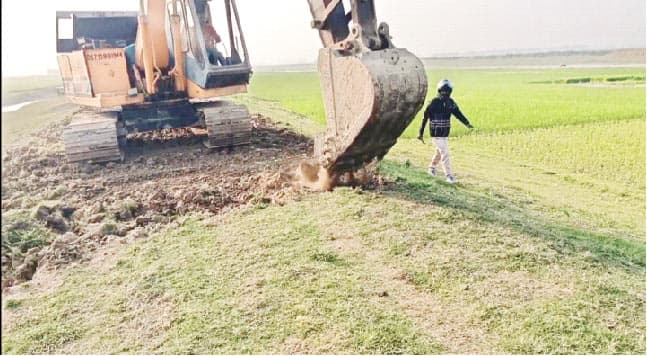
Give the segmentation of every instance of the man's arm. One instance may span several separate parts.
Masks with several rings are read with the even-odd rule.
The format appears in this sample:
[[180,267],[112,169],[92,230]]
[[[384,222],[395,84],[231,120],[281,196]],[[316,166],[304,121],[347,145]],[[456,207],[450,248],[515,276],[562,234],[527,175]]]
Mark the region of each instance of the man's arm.
[[418,139],[422,139],[424,135],[425,129],[426,126],[428,121],[430,118],[430,105],[425,111],[421,127],[420,127]]
[[471,129],[473,127],[469,121],[460,110],[458,106],[459,105],[454,105],[454,109],[452,110],[452,114],[458,119],[467,127]]
[[206,23],[203,27],[203,29],[206,39],[206,41],[212,41],[209,44],[215,47],[215,45],[221,42],[221,38],[214,28],[210,23]]

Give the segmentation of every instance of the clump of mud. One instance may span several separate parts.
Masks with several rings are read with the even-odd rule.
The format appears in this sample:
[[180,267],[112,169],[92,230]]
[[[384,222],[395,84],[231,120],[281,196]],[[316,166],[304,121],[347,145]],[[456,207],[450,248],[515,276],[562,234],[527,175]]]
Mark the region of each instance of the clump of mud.
[[302,187],[315,191],[331,191],[334,187],[333,180],[329,172],[323,167],[317,163],[309,161],[304,161],[299,164],[296,173],[296,178]]
[[331,191],[336,187],[341,186],[366,189],[379,189],[385,185],[384,179],[380,177],[377,171],[377,161],[367,165],[354,172],[337,173],[331,172],[320,164],[311,160],[301,162],[298,167],[295,176],[297,181],[301,187],[314,191]]
[[283,204],[301,192],[293,174],[297,163],[308,158],[312,153],[311,139],[272,125],[268,119],[258,115],[253,118],[255,126],[252,145],[221,152],[209,150],[203,146],[201,132],[192,129],[163,130],[158,132],[135,135],[129,139],[126,162],[122,164],[89,165],[67,163],[61,138],[63,124],[51,126],[30,138],[27,144],[7,148],[2,157],[2,217],[3,221],[2,252],[2,275],[3,287],[11,286],[17,281],[30,279],[37,268],[48,266],[53,268],[83,258],[86,253],[114,240],[127,241],[144,237],[187,213],[218,214],[244,205],[262,203]]

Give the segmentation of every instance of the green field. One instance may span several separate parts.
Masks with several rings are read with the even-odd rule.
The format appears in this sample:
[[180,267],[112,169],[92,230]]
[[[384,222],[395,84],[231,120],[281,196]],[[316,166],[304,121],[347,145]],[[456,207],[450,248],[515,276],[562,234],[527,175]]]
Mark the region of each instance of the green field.
[[26,138],[26,136],[51,123],[63,120],[72,114],[76,108],[72,105],[67,103],[64,96],[54,96],[50,94],[40,95],[36,92],[44,89],[52,91],[55,87],[63,85],[59,76],[45,76],[41,77],[28,77],[2,78],[2,99],[3,105],[12,105],[29,101],[36,101],[18,111],[2,113],[2,125],[1,134],[3,151],[8,146]]
[[[540,128],[595,122],[645,118],[644,69],[554,69],[526,70],[497,70],[457,70],[431,71],[429,75],[430,90],[429,99],[434,95],[436,83],[443,78],[451,78],[456,86],[455,98],[461,108],[481,131],[505,131],[517,129]],[[278,102],[288,109],[312,118],[319,123],[326,123],[317,73],[260,73],[255,76],[251,91],[253,96]],[[593,88],[583,85],[549,84],[541,82],[565,80],[576,78],[619,78],[628,76],[633,78],[622,86],[611,85]],[[405,137],[413,138],[417,136],[421,114],[406,133]],[[466,134],[466,130],[458,125],[454,131],[458,136]],[[643,87],[636,87],[635,83],[642,83]]]
[[59,75],[53,75],[51,76],[38,76],[16,77],[2,77],[2,96],[13,93],[34,91],[34,90],[50,88],[63,85]]
[[[72,267],[62,272],[55,287],[43,288],[27,283],[22,294],[3,300],[3,310],[13,322],[3,328],[2,353],[412,353],[645,354],[645,69],[616,69],[468,70],[431,71],[430,84],[449,76],[456,84],[455,98],[477,129],[469,133],[456,121],[450,144],[459,184],[451,186],[424,173],[433,148],[416,141],[419,117],[378,168],[397,185],[385,192],[364,192],[343,188],[331,193],[311,194],[283,206],[260,205],[226,214],[216,219],[193,218],[150,239],[120,248],[110,261]],[[323,129],[324,116],[316,73],[258,73],[245,101],[253,112],[259,112],[292,129],[311,135]],[[567,84],[568,79],[595,78],[591,83]]]
[[[453,126],[452,144],[459,173],[465,175],[464,184],[497,189],[512,188],[526,195],[540,195],[545,198],[543,210],[563,210],[562,216],[569,217],[574,209],[592,217],[578,223],[587,225],[590,221],[600,227],[623,225],[627,227],[623,233],[643,239],[645,230],[644,207],[645,177],[645,108],[644,69],[619,69],[468,70],[448,70],[429,74],[429,83],[436,83],[440,78],[451,77],[457,87],[455,98],[477,129],[469,132],[457,120]],[[272,102],[320,123],[326,122],[316,73],[257,74],[250,93],[255,97]],[[425,167],[432,151],[407,138],[416,138],[421,120],[420,114],[390,155],[392,161],[414,161],[418,167]],[[626,79],[623,85],[594,86],[565,84],[571,78],[591,78],[605,82]],[[570,189],[578,190],[577,194],[564,195]]]

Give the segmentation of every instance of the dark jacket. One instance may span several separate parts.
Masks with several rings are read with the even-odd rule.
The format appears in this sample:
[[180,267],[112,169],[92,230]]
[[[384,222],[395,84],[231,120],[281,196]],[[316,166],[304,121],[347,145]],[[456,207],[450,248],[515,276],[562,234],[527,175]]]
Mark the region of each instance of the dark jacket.
[[439,96],[433,99],[425,111],[421,128],[419,133],[421,138],[424,135],[425,127],[428,120],[430,121],[430,129],[431,137],[449,137],[451,126],[451,121],[450,119],[452,114],[468,127],[472,127],[467,118],[463,115],[455,101],[449,97]]

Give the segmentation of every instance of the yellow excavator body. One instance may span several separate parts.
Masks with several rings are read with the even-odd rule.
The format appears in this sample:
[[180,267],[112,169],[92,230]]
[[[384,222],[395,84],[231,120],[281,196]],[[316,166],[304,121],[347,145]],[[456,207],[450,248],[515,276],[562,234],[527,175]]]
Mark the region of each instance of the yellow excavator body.
[[[229,54],[220,52],[216,44],[222,40],[211,26],[210,4],[211,0],[141,0],[139,13],[58,13],[57,20],[72,20],[74,29],[71,38],[58,38],[59,66],[66,94],[71,101],[92,110],[80,113],[65,130],[64,137],[69,161],[99,161],[124,160],[123,147],[128,133],[171,127],[196,126],[207,129],[208,137],[204,144],[210,147],[225,147],[249,143],[252,129],[247,109],[243,106],[221,101],[223,96],[246,92],[253,72],[235,0],[221,0],[225,10],[227,25]],[[343,173],[355,171],[367,163],[385,156],[421,108],[427,94],[427,78],[423,64],[416,56],[392,43],[388,25],[376,23],[374,0],[352,0],[348,9],[341,0],[308,0],[312,15],[312,27],[318,30],[324,48],[320,49],[318,66],[327,120],[327,130],[315,140],[315,156],[322,172],[333,179]]]

